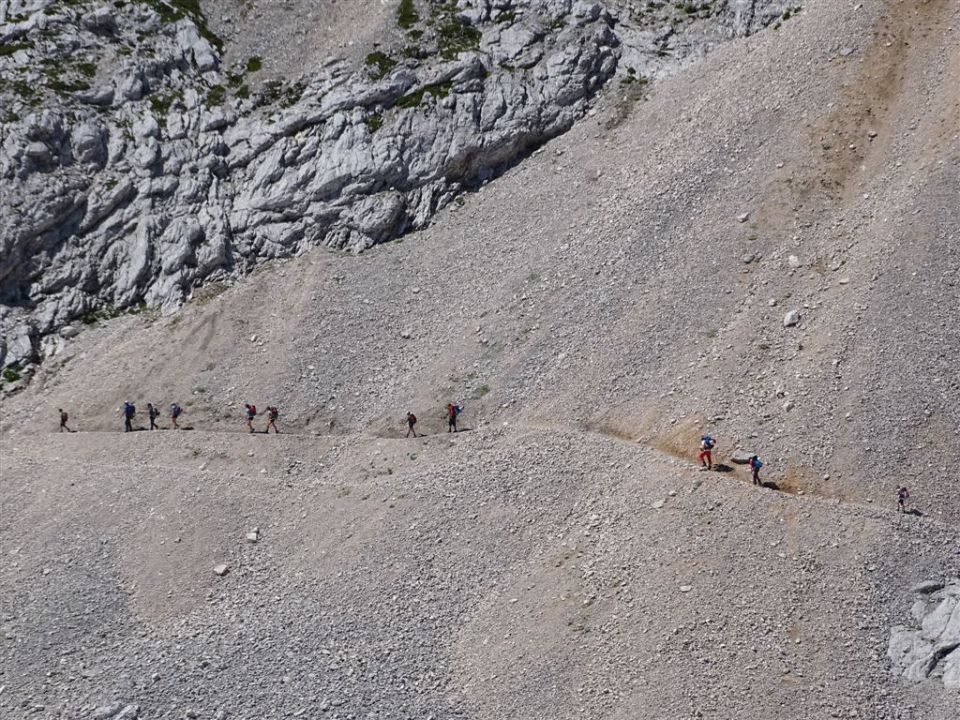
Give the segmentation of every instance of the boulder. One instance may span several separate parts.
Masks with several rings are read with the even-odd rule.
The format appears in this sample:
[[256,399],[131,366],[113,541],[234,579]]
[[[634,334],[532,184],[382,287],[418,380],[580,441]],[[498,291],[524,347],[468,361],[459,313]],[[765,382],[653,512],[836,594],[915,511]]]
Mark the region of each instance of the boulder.
[[114,91],[113,87],[107,86],[97,86],[89,90],[76,93],[75,98],[80,102],[87,104],[104,107],[109,106],[113,103],[114,95]]
[[951,689],[960,689],[960,582],[942,583],[934,580],[914,585],[913,591],[919,596],[911,609],[911,624],[897,626],[891,629],[887,654],[893,670],[908,680],[918,682],[939,678],[945,686]]
[[86,14],[82,18],[82,24],[86,29],[98,34],[107,35],[114,33],[117,29],[116,21],[110,8],[106,6],[102,6]]
[[107,146],[105,129],[98,123],[92,120],[88,120],[74,128],[71,134],[71,143],[74,157],[78,162],[91,164],[102,168],[107,161]]

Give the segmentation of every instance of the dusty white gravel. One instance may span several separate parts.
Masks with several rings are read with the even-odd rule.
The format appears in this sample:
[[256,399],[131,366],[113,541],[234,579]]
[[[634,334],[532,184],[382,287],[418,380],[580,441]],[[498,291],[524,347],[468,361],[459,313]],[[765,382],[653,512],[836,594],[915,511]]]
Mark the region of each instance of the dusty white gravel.
[[[97,707],[138,705],[140,717],[731,718],[956,719],[960,697],[936,681],[912,684],[892,674],[886,654],[890,627],[901,622],[915,583],[960,575],[960,373],[958,55],[959,6],[950,1],[841,3],[819,0],[771,34],[732,43],[653,90],[624,120],[618,98],[608,96],[584,123],[438,219],[433,228],[357,258],[318,252],[267,269],[170,317],[125,317],[83,332],[25,391],[3,402],[2,449],[2,717],[91,717]],[[193,431],[122,434],[114,410],[127,397],[139,403],[181,401]],[[718,437],[718,460],[739,449],[760,453],[767,488],[751,486],[745,470],[700,474],[694,465],[697,440],[704,431]],[[241,403],[281,405],[280,436],[243,433]],[[444,433],[443,405],[463,399],[465,433]],[[895,513],[895,488],[907,483],[920,516]],[[426,439],[403,440],[406,411],[416,412]],[[79,433],[55,434],[57,407],[68,408]]]

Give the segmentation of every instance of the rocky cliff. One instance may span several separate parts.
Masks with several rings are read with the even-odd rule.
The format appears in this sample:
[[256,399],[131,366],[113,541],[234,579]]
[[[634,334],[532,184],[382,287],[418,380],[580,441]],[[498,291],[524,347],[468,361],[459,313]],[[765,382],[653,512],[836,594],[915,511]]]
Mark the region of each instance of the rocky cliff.
[[0,3],[0,253],[0,365],[26,365],[56,350],[59,338],[76,332],[76,322],[144,308],[175,308],[206,280],[228,281],[273,258],[291,256],[317,244],[356,252],[427,225],[436,211],[572,126],[606,85],[615,87],[624,113],[645,94],[648,82],[723,40],[789,19],[797,3],[772,0],[730,0],[716,3],[642,2],[598,3],[567,0],[403,0],[396,4],[394,32],[359,64],[334,59],[287,82],[256,82],[264,60],[256,56],[224,66],[224,42],[210,28],[198,0],[134,0],[105,3],[82,0],[10,0]]

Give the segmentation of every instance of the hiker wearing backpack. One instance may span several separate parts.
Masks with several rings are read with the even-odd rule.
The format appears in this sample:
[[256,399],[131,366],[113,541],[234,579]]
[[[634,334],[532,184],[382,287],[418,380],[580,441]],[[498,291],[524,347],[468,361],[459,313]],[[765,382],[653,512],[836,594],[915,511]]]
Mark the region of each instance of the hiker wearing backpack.
[[63,433],[66,429],[67,432],[75,432],[68,427],[67,423],[69,418],[67,412],[61,408],[62,409],[58,409],[60,420],[59,432]]
[[125,432],[129,432],[133,431],[132,422],[136,412],[135,406],[131,402],[127,401],[124,404],[122,411],[125,422]]
[[906,512],[905,506],[910,497],[909,491],[906,486],[897,486],[897,502],[898,512],[902,513]]
[[715,441],[711,436],[707,435],[702,437],[700,446],[699,459],[703,468],[708,470],[712,470],[712,450],[715,446]]
[[170,407],[170,417],[173,429],[179,429],[178,420],[179,417],[182,413],[182,409],[177,403],[172,403]]
[[763,464],[757,455],[752,455],[749,461],[749,466],[751,470],[753,484],[762,485],[762,483],[759,477],[759,470],[762,468]]
[[406,435],[407,438],[412,434],[415,439],[417,435],[415,428],[417,422],[417,418],[412,412],[408,412],[406,420],[408,428]]
[[249,404],[245,403],[244,406],[245,410],[246,424],[248,428],[250,433],[254,432],[253,424],[253,420],[257,414],[256,406]]
[[448,402],[447,408],[448,432],[457,432],[457,417],[459,413],[458,406]]
[[269,433],[271,426],[277,435],[279,431],[276,425],[276,421],[279,416],[279,409],[275,406],[269,406],[267,409],[268,422],[265,433]]
[[150,431],[154,430],[159,429],[156,424],[156,420],[160,415],[160,410],[151,403],[148,403],[147,405],[149,421],[150,421]]

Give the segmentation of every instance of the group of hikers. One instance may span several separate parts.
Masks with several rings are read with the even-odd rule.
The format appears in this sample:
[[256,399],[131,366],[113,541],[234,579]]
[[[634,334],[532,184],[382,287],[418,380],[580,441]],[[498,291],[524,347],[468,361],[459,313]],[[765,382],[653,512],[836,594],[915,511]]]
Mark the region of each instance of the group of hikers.
[[[713,469],[713,451],[716,446],[716,440],[710,435],[701,436],[698,458],[702,469],[708,471]],[[458,432],[458,417],[464,409],[461,402],[451,403],[446,405],[447,432]],[[128,400],[117,412],[123,416],[125,433],[134,431],[133,422],[136,415],[136,406]],[[267,434],[272,430],[279,435],[277,423],[280,413],[277,406],[271,405],[266,408],[267,424],[261,432]],[[764,464],[756,454],[751,454],[746,461],[751,471],[752,482],[756,485],[763,485],[759,473]],[[245,423],[250,433],[256,432],[253,422],[258,415],[256,405],[244,403],[244,411]],[[899,513],[907,512],[906,505],[911,495],[905,486],[897,486],[897,506]],[[149,430],[160,429],[156,422],[161,414],[160,408],[152,403],[147,403],[147,415],[150,423]],[[416,428],[418,420],[414,413],[408,411],[406,417],[407,432],[405,437],[419,437]],[[172,429],[180,429],[178,421],[184,410],[176,403],[171,403],[169,413]],[[69,415],[63,408],[58,409],[60,420],[59,432],[75,432],[68,425]]]
[[[262,432],[268,434],[271,428],[279,435],[279,431],[276,422],[279,417],[279,410],[277,406],[268,406],[266,410],[267,424],[265,428]],[[256,406],[245,402],[244,408],[246,423],[250,433],[254,433],[255,429],[253,425],[253,421],[258,414]]]
[[[124,432],[130,432],[134,431],[133,422],[137,412],[136,407],[132,402],[126,401],[121,408],[117,408],[117,414],[124,418]],[[157,419],[162,415],[159,406],[147,402],[147,416],[149,420],[149,430],[156,430],[161,429],[157,424]],[[172,429],[180,429],[179,423],[179,419],[183,412],[183,408],[178,403],[171,403],[169,410],[169,416]],[[66,413],[61,409],[61,432],[65,427]]]
[[[709,470],[713,470],[712,453],[715,446],[716,442],[710,435],[704,435],[701,439],[699,456],[698,457],[703,469]],[[759,475],[759,471],[763,467],[763,463],[757,455],[751,455],[747,461],[748,466],[751,470],[753,484],[758,485],[762,485]]]
[[[461,402],[447,404],[445,411],[448,432],[458,432],[458,417],[464,409]],[[131,432],[135,430],[133,423],[137,413],[136,405],[127,400],[116,413],[124,418],[124,432]],[[279,435],[279,430],[277,424],[280,414],[279,408],[274,405],[266,407],[267,424],[261,432],[267,434],[272,430]],[[259,414],[256,405],[249,403],[243,403],[245,424],[251,434],[255,432],[254,421]],[[159,406],[147,402],[147,416],[149,420],[149,430],[161,430],[156,421],[162,415]],[[168,411],[172,429],[181,429],[178,421],[184,411],[179,404],[172,402]],[[406,437],[420,437],[416,430],[417,418],[414,413],[408,412],[406,417],[407,431]],[[69,415],[64,409],[58,408],[60,423],[58,432],[75,432],[68,425]]]
[[[713,470],[712,452],[716,445],[715,439],[709,435],[703,435],[701,439],[698,457],[702,470]],[[751,454],[746,461],[751,471],[753,485],[763,485],[758,473],[764,464],[756,454]],[[907,513],[906,505],[910,498],[910,494],[906,486],[898,486],[896,491],[897,497],[897,510],[901,513]]]
[[[447,420],[447,432],[458,432],[458,417],[463,410],[463,404],[459,402],[455,403],[448,403],[445,410],[445,416]],[[407,432],[405,436],[409,438],[411,435],[415,438],[420,436],[416,430],[416,425],[418,420],[415,414],[408,411],[406,418]]]

